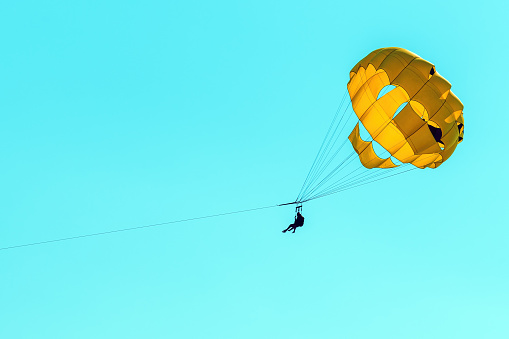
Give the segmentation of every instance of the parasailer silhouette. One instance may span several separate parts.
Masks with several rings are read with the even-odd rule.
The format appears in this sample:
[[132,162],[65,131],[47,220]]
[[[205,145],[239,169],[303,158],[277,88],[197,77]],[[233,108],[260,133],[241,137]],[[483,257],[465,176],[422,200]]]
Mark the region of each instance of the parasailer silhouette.
[[304,218],[300,212],[297,212],[294,223],[290,224],[287,228],[281,232],[285,233],[288,231],[293,230],[292,234],[293,232],[294,234],[297,227],[302,227],[304,223]]

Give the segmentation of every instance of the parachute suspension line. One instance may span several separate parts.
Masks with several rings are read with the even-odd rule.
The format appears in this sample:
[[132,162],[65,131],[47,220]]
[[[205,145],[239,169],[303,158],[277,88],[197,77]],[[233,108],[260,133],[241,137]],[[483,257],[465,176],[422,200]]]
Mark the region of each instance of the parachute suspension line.
[[[405,167],[402,166],[397,168],[393,168],[383,171],[382,170],[370,173],[361,177],[354,179],[354,177],[348,179],[344,181],[341,180],[333,185],[309,198],[310,200],[327,195],[336,193],[346,189],[352,186],[359,186],[372,179],[385,175],[387,178],[407,171],[401,171],[402,168],[406,168],[409,166]],[[371,182],[377,181],[376,179]],[[412,169],[416,169],[414,166]],[[392,175],[386,175],[392,173]],[[400,172],[398,173],[393,173],[395,172]]]
[[[350,104],[348,104],[345,108],[345,109],[339,122],[329,140],[329,141],[326,147],[320,155],[320,159],[319,159],[315,168],[315,173],[311,180],[310,179],[311,182],[315,180],[320,174],[316,172],[320,169],[332,150],[337,142],[344,128],[344,124],[339,133],[337,133],[338,128],[340,127],[342,123],[345,116],[345,114],[348,109]],[[350,116],[349,116],[345,123],[345,124],[349,121]],[[333,141],[331,145],[331,142],[334,138],[334,143]]]
[[341,111],[346,98],[348,94],[348,90],[345,90],[345,92],[342,99],[340,104],[337,109],[333,119],[323,140],[321,144],[318,152],[316,155],[311,167],[303,184],[296,200],[297,201],[298,201],[300,196],[310,177],[314,171],[315,169],[315,165],[319,157],[332,129]]
[[[374,169],[368,169],[362,166],[358,166],[357,168],[345,175],[335,182],[324,188],[321,192],[328,190],[335,186],[339,183],[348,182],[349,180],[353,180],[356,177],[364,175],[371,175],[374,173]],[[364,168],[364,171],[358,174],[357,174],[351,178],[348,178],[350,175],[359,170]],[[345,167],[352,163],[357,158],[353,157],[349,161],[345,166]],[[314,192],[323,185],[318,185],[314,190],[310,192],[308,196],[314,193]],[[338,173],[331,172],[329,175],[331,177],[327,179],[327,181]],[[352,155],[357,154],[354,150],[349,157]],[[384,171],[382,170],[378,169],[382,172]],[[319,194],[321,193],[317,193],[315,194]]]
[[[320,198],[329,195],[337,193],[349,189],[378,181],[384,179],[395,176],[414,170],[419,168],[411,164],[407,163],[398,167],[387,169],[380,169],[374,173],[372,169],[367,169],[363,172],[352,177],[346,180],[347,181],[340,182],[342,179],[327,188],[316,194],[308,198],[301,200],[304,202]],[[345,176],[346,177],[363,167],[360,167]],[[434,156],[431,155],[423,159],[425,159]],[[356,179],[353,179],[358,176],[361,176]],[[364,173],[369,172],[369,175]],[[381,176],[384,177],[377,178]]]
[[[322,167],[312,180],[311,180],[305,188],[301,193],[299,197],[300,198],[301,198],[309,194],[308,192],[317,179],[322,175],[325,170],[330,164],[332,161],[337,155],[345,145],[347,140],[346,139],[343,143],[335,153],[332,158],[328,161],[326,165]],[[335,168],[335,170],[339,168],[341,165],[339,165],[339,166]]]
[[358,187],[364,185],[368,184],[394,176],[418,169],[417,167],[414,167],[401,172],[390,175],[387,175],[381,178],[366,182],[357,184],[352,186],[348,186],[337,190],[332,192],[327,193],[307,199],[302,201],[302,203],[312,200],[324,197],[330,195],[334,194],[350,189]]
[[[357,153],[353,151],[325,176],[317,184],[316,182],[324,173],[332,162],[340,152],[349,139],[345,137],[344,141],[338,149],[330,156],[331,153],[338,140],[342,135],[343,130],[347,125],[352,115],[357,115],[352,110],[353,114],[344,114],[351,105],[350,101],[331,135],[331,131],[337,119],[338,112],[337,111],[317,155],[296,200],[300,202],[307,201],[355,187],[407,172],[409,170],[401,171],[401,169],[407,168],[406,164],[390,169],[366,169],[363,165],[359,163],[358,167],[346,175],[331,183],[330,180],[346,169],[356,158],[352,156]],[[372,136],[370,133],[367,142],[373,142],[381,131]],[[363,172],[351,175],[363,168],[365,168]],[[343,118],[348,115],[348,118],[342,126]],[[342,100],[343,105],[348,89]],[[383,178],[375,179],[381,176],[385,176]],[[367,93],[367,88],[363,90]]]
[[[334,153],[330,158],[329,155],[334,146],[337,141],[342,135],[344,129],[350,119],[352,115],[349,113],[348,118],[338,134],[337,133],[336,139],[331,147],[323,158],[324,159],[317,167],[318,169],[313,177],[309,182],[306,188],[302,193],[302,195],[306,195],[306,192],[325,171],[331,163],[337,156],[341,151],[344,146],[348,141],[347,137],[338,149]],[[329,157],[324,166],[322,163]]]
[[[340,104],[337,109],[333,119],[329,127],[325,137],[321,144],[318,152],[316,155],[309,172],[302,186],[301,191],[301,192],[308,181],[314,169],[315,165],[324,145],[327,140],[330,133],[339,114],[342,109],[342,107],[348,93],[347,89],[344,94]],[[299,194],[300,196],[300,191]]]
[[307,182],[303,188],[300,193],[302,195],[306,188],[313,185],[319,175],[325,161],[337,142],[339,137],[338,132],[339,127],[344,123],[344,119],[346,115],[348,115],[347,111],[350,104],[349,102],[346,106],[343,105],[344,109],[343,109],[341,114],[341,118],[337,121],[333,131],[329,134],[327,142],[323,148],[317,153],[316,157],[316,161],[310,170]]
[[[326,177],[311,191],[301,200],[303,201],[307,201],[344,190],[343,188],[354,185],[356,187],[361,185],[356,185],[377,177],[391,173],[401,171],[401,169],[407,168],[411,166],[415,169],[417,168],[410,164],[404,164],[397,167],[388,169],[382,169],[378,168],[374,169],[369,169],[360,165],[338,180],[319,190],[326,183],[340,172],[335,169]],[[343,168],[349,167],[347,166],[357,159],[353,156]],[[361,169],[365,170],[352,176],[351,175]],[[354,154],[357,152],[352,152],[349,158]],[[393,176],[400,173],[387,176],[388,177]],[[402,173],[408,171],[402,171]]]
[[[370,176],[370,174],[365,175],[361,175],[358,179],[362,181],[366,181],[375,176],[379,176],[386,173],[393,172],[400,172],[395,174],[391,175],[392,176],[404,173],[404,172],[408,172],[410,170],[401,171],[401,169],[406,169],[410,167],[412,171],[413,170],[419,168],[417,167],[412,164],[408,163],[405,163],[397,167],[388,169],[378,169],[380,170],[374,173],[380,173],[378,174],[374,174],[374,176]],[[353,178],[352,176],[347,182],[347,184],[350,184]],[[423,160],[434,156],[435,155],[428,155],[430,156],[424,158]],[[374,172],[371,170],[367,169],[367,170],[363,172]]]
[[394,168],[384,171],[375,171],[375,172],[371,169],[366,169],[360,173],[358,173],[354,175],[349,178],[350,174],[351,175],[362,168],[363,167],[358,167],[358,168],[348,174],[339,180],[333,183],[333,184],[329,186],[328,190],[332,190],[338,186],[341,185],[349,184],[355,181],[372,176],[377,173],[382,173],[392,171],[398,168]]
[[[345,167],[349,165],[355,158],[354,155],[357,154],[353,151],[331,171],[313,188],[305,194],[301,199],[305,199],[311,195],[317,190],[329,181],[330,179],[338,174],[343,166]],[[348,161],[346,165],[344,164]]]
[[[351,103],[348,103],[344,110],[341,118],[334,129],[334,132],[330,135],[325,148],[321,148],[315,159],[317,159],[314,163],[302,188],[298,196],[297,201],[301,200],[308,195],[308,191],[314,186],[316,181],[318,180],[341,151],[348,140],[346,137],[340,147],[338,147],[331,157],[331,154],[337,142],[340,138],[352,115],[351,112],[346,113]],[[338,166],[331,172],[337,171],[342,166]],[[348,117],[345,121],[344,119],[348,114]]]
[[[351,118],[353,114],[353,110],[349,111],[351,103],[348,99],[348,103],[345,107],[344,101],[348,94],[348,88],[344,95],[340,106],[333,119],[326,135],[315,158],[315,159],[298,195],[296,201],[300,201],[306,198],[338,173],[345,163],[348,160],[356,153],[354,152],[345,156],[342,162],[333,169],[320,181],[316,184],[317,180],[321,177],[340,153],[349,140],[346,137],[339,147],[335,147],[342,136],[344,137],[343,132]],[[338,122],[337,122],[339,108],[340,110],[344,107],[344,109]]]

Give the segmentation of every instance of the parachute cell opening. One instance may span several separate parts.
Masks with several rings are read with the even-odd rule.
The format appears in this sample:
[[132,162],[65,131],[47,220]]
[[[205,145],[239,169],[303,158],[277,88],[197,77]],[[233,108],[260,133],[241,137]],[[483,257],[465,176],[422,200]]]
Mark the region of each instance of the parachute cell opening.
[[377,97],[377,100],[381,98],[383,96],[387,94],[391,91],[397,87],[393,85],[387,85],[381,89]]
[[436,123],[432,121],[428,121],[427,125],[434,138],[436,142],[440,143],[442,138],[442,131],[440,127]]
[[408,102],[405,102],[399,106],[395,112],[392,118],[393,119],[407,106]]

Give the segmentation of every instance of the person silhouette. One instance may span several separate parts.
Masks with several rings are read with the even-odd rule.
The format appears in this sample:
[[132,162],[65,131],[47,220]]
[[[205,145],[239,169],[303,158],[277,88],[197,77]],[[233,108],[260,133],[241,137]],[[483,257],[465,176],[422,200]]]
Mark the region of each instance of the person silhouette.
[[304,218],[300,212],[297,212],[294,223],[290,224],[287,228],[281,232],[285,233],[288,231],[293,230],[292,234],[293,232],[294,234],[297,227],[302,227],[304,223]]

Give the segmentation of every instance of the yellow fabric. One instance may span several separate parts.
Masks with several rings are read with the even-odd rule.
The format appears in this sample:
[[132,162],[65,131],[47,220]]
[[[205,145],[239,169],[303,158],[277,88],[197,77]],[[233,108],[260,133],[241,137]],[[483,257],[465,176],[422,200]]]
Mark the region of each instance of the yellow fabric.
[[[352,103],[352,107],[360,121],[372,137],[395,158],[404,163],[410,163],[420,168],[436,168],[450,157],[458,143],[462,141],[464,131],[463,104],[450,90],[451,84],[437,73],[434,65],[415,54],[401,48],[392,47],[375,50],[362,59],[350,72],[350,80],[347,86]],[[380,159],[374,152],[371,142],[363,141],[360,137],[357,124],[349,138],[363,165],[368,168],[387,168],[397,166],[389,159]],[[397,86],[385,95],[377,99],[379,92],[387,85]],[[428,124],[441,130],[434,136]],[[403,103],[409,103],[395,116],[396,111]]]
[[371,142],[367,142],[361,139],[359,129],[359,124],[357,124],[350,134],[349,139],[358,155],[360,160],[364,167],[369,168],[388,168],[397,167],[390,158],[386,159],[383,159],[377,156],[374,150]]
[[419,102],[415,100],[410,100],[409,104],[410,102],[411,107],[415,113],[425,121],[428,121],[429,119],[429,115],[425,107]]

